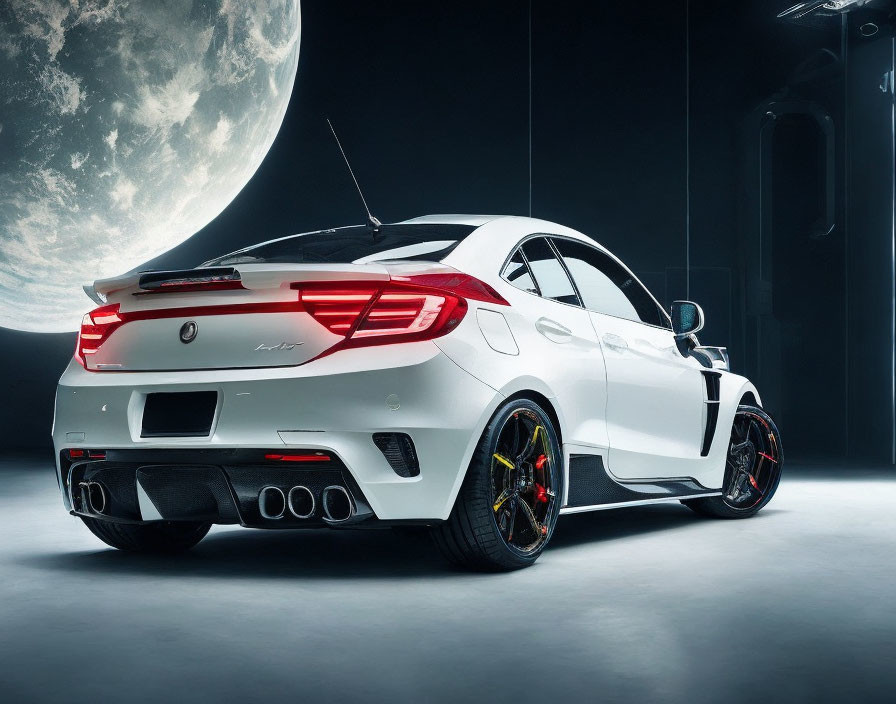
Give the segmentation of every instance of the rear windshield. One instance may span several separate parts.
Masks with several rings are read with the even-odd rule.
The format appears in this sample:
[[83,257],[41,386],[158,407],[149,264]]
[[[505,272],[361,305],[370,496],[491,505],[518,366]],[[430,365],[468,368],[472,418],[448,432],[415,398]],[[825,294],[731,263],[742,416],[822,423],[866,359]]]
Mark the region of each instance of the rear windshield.
[[246,248],[206,262],[202,266],[219,266],[252,263],[360,263],[389,260],[441,261],[467,236],[476,228],[468,225],[426,224],[381,225],[376,233],[366,226],[355,226],[296,235]]

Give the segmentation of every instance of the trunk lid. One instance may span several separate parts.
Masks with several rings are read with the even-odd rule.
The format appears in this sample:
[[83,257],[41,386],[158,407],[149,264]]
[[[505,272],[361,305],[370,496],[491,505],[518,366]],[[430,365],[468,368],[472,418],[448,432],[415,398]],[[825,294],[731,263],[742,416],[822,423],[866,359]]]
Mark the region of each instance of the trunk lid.
[[[96,351],[82,356],[87,369],[95,371],[161,371],[296,366],[315,358],[343,340],[303,310],[295,286],[311,282],[352,282],[377,286],[390,280],[389,270],[380,264],[288,264],[268,263],[170,272],[137,273],[95,282],[91,293],[109,306],[118,305],[118,312],[109,314],[111,332],[96,344]],[[81,344],[88,348],[92,343],[86,339]]]

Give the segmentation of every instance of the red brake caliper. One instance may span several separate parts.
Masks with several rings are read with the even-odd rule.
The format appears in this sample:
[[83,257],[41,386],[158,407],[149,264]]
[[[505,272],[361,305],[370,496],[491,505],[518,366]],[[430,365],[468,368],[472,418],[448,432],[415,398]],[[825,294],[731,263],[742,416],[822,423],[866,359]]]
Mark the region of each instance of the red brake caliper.
[[[546,488],[543,485],[536,482],[535,485],[535,501],[541,503],[548,503],[548,496]],[[536,470],[542,471],[545,463],[546,463],[547,459],[546,455],[542,454],[537,459],[535,463]]]

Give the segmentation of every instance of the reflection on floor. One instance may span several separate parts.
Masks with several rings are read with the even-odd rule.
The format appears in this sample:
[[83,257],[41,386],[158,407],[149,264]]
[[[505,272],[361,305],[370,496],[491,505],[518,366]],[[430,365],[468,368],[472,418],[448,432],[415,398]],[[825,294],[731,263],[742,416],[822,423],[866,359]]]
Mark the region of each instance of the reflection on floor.
[[265,532],[218,527],[192,553],[176,558],[135,557],[106,549],[62,508],[48,461],[7,457],[0,462],[0,686],[5,701],[173,701],[213,702],[299,699],[337,701],[562,701],[577,697],[607,701],[872,701],[886,699],[894,686],[896,483],[896,469],[802,468],[787,475],[774,502],[754,520],[725,522],[700,519],[678,504],[564,517],[548,551],[534,568],[509,575],[470,575],[448,569],[423,539],[384,532]]

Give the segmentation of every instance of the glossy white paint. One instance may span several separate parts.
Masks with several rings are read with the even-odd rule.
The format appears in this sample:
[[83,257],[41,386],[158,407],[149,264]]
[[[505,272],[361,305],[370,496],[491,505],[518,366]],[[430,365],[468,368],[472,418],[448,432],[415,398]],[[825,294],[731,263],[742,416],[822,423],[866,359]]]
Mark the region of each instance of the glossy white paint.
[[476,313],[479,326],[485,340],[494,351],[509,355],[519,355],[519,350],[512,333],[502,313],[486,309],[479,309]]
[[676,346],[673,333],[669,330],[597,313],[590,314],[600,340],[607,370],[606,416],[610,448],[608,466],[618,478],[669,477],[692,476],[692,463],[698,459],[703,437],[705,385],[701,372],[702,366],[692,357],[683,357]]
[[[746,392],[759,395],[745,378],[722,371],[718,431],[708,457],[699,457],[706,411],[699,363],[678,353],[671,331],[588,311],[519,289],[500,277],[505,260],[525,238],[536,233],[562,235],[605,250],[581,233],[547,221],[518,217],[451,215],[421,217],[412,222],[468,224],[478,227],[443,260],[443,265],[470,274],[492,286],[510,306],[468,300],[469,312],[455,330],[432,341],[343,350],[315,359],[334,337],[304,313],[200,317],[197,340],[184,346],[176,333],[189,316],[128,323],[114,333],[95,362],[121,365],[119,372],[87,371],[73,360],[59,381],[53,435],[56,452],[69,447],[106,448],[267,448],[290,447],[330,450],[343,460],[378,517],[385,519],[443,519],[448,516],[482,431],[497,407],[512,394],[537,394],[547,399],[557,417],[565,452],[601,454],[608,469],[619,478],[691,477],[714,490],[722,483],[729,430],[738,403]],[[434,267],[420,263],[386,264],[370,263],[350,265],[238,265],[246,291],[134,296],[135,275],[97,282],[95,289],[126,310],[289,299],[291,280],[382,279]],[[139,438],[142,404],[147,392],[213,390],[220,396],[213,432],[208,438]],[[416,443],[422,474],[411,479],[396,476],[372,441],[372,432],[407,432]],[[302,342],[290,349],[256,351],[257,344],[274,345]]]

